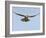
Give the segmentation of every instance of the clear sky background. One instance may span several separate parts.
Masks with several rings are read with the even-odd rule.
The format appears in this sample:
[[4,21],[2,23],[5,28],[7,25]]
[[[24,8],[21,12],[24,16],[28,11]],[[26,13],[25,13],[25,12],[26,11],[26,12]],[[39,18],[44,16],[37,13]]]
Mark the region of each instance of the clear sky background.
[[39,30],[40,28],[40,14],[35,17],[31,18],[28,18],[31,20],[27,22],[22,22],[21,20],[23,17],[16,15],[15,12],[23,15],[29,15],[30,16],[35,15],[39,13],[40,13],[40,8],[32,7],[12,7],[12,30],[15,31],[26,31],[31,30],[29,31],[34,30]]

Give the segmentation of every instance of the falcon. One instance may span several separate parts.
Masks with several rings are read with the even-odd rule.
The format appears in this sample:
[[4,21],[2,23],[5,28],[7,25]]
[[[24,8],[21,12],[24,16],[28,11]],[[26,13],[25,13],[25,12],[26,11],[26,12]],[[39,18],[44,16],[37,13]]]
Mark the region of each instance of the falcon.
[[24,15],[16,13],[15,12],[16,15],[24,17],[25,18],[20,19],[22,20],[20,21],[27,22],[29,21],[29,17],[30,18],[37,16],[39,13],[35,15],[32,16]]

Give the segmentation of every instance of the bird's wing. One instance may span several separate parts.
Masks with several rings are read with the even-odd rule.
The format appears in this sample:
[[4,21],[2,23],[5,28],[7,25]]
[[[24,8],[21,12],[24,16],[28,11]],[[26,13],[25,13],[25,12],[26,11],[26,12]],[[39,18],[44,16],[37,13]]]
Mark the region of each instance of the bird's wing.
[[30,17],[34,17],[40,14],[39,12],[38,14],[31,16],[27,16]]
[[14,14],[25,17],[25,15],[20,14],[16,13]]

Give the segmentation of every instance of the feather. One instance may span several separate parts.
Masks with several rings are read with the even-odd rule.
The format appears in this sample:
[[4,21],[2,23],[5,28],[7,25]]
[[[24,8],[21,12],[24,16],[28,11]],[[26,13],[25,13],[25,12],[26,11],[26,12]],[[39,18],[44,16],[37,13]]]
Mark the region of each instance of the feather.
[[25,17],[26,16],[21,14],[15,13],[16,14],[20,16],[21,16]]
[[38,15],[39,14],[41,13],[38,13],[38,14],[31,16],[27,16],[30,17],[34,17]]
[[[16,13],[14,13],[20,16],[27,17],[24,15],[20,14]],[[34,17],[38,15],[39,14],[41,13],[38,13],[38,14],[31,16],[27,16],[28,17]]]

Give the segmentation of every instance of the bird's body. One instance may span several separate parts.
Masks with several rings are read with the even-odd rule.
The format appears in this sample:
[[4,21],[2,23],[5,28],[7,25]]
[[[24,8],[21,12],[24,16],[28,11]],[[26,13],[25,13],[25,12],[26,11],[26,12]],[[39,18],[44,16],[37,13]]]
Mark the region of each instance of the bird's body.
[[22,20],[20,21],[27,22],[30,20],[27,18],[31,17],[30,18],[37,16],[39,13],[35,15],[31,16],[26,15],[22,15],[17,13],[14,13],[25,18],[20,19]]
[[25,17],[21,19],[21,20],[25,22],[29,21],[28,17],[25,16]]

